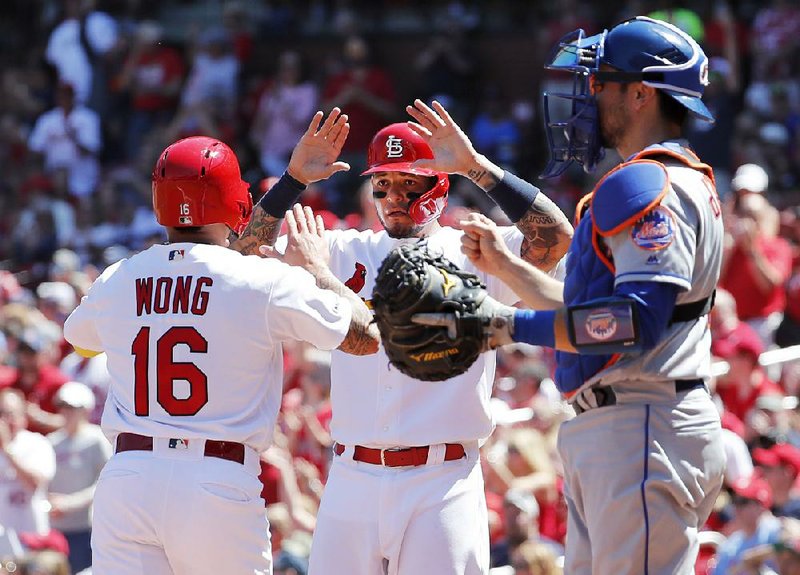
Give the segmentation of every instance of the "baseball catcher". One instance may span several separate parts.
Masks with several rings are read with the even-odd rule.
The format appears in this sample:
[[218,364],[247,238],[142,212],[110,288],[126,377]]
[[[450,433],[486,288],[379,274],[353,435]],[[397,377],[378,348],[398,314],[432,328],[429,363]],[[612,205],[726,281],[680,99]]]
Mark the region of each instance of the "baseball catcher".
[[460,269],[441,254],[433,253],[424,241],[397,247],[389,253],[380,266],[373,290],[372,299],[376,320],[386,353],[392,365],[408,376],[425,381],[444,381],[467,371],[481,353],[512,341],[514,308],[499,303],[487,294],[485,286],[477,275]]

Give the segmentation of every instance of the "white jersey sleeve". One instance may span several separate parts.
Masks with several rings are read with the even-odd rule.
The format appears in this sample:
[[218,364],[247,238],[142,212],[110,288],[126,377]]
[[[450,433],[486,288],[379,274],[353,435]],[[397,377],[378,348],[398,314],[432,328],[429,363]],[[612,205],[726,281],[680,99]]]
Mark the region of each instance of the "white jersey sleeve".
[[297,267],[286,266],[285,281],[273,285],[270,301],[270,308],[267,316],[270,323],[269,331],[274,338],[280,341],[297,340],[307,341],[320,349],[331,350],[340,345],[348,331],[351,319],[352,309],[348,301],[332,291],[320,289],[316,284],[314,277],[305,270]]
[[63,332],[66,340],[75,347],[98,352],[104,351],[103,343],[96,329],[98,316],[100,312],[97,308],[95,300],[95,294],[103,291],[103,287],[125,260],[121,260],[107,268],[95,281],[80,303],[68,317],[64,325]]

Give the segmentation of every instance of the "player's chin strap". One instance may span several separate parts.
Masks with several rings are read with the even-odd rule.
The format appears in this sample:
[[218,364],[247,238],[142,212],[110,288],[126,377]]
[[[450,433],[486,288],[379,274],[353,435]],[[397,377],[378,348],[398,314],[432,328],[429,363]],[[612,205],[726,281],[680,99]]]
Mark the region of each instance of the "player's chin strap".
[[709,313],[713,307],[715,302],[716,290],[714,290],[711,295],[701,300],[684,304],[679,304],[675,306],[671,317],[669,325],[677,323],[693,321]]

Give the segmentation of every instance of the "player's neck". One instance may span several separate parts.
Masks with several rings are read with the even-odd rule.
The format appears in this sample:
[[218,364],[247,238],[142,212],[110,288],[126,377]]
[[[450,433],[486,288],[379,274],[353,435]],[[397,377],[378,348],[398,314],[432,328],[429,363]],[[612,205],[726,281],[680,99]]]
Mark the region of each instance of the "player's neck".
[[651,122],[642,122],[632,123],[623,140],[617,147],[617,151],[623,159],[626,159],[650,146],[666,141],[676,139],[681,137],[681,128],[676,124],[662,120],[659,116]]

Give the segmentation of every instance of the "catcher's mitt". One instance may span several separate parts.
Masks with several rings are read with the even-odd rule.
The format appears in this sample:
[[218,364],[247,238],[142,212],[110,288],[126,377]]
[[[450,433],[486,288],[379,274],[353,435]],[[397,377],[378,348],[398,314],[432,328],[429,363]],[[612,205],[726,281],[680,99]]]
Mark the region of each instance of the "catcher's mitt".
[[[486,288],[477,275],[460,269],[442,255],[431,253],[423,242],[399,246],[391,251],[380,266],[373,290],[372,302],[383,345],[390,362],[403,373],[416,379],[428,381],[443,381],[467,371],[481,352],[487,349],[483,326],[485,318],[475,314],[487,296]],[[423,325],[411,319],[416,314],[447,314],[457,322],[458,330],[450,330],[441,323],[437,325]]]

